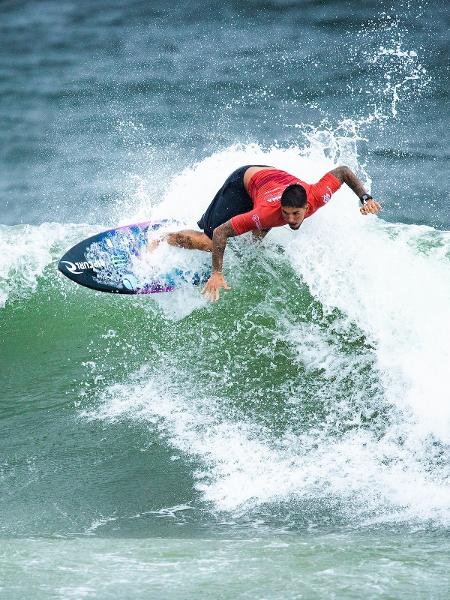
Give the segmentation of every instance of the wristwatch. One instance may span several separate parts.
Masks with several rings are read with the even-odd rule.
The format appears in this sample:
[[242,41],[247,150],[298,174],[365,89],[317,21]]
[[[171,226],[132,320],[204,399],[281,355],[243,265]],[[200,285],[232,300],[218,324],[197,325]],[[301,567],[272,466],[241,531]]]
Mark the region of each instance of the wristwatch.
[[370,200],[374,198],[369,194],[365,193],[361,196],[360,197],[360,201],[363,206],[368,200]]

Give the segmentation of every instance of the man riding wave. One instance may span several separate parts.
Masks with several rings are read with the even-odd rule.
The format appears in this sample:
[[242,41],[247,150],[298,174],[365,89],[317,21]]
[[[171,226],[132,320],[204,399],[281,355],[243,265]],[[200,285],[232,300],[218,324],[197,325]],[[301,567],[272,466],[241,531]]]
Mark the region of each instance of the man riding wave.
[[299,229],[304,219],[309,217],[328,202],[333,195],[345,182],[360,199],[361,203],[360,211],[363,215],[379,213],[381,207],[366,191],[362,183],[348,166],[340,166],[328,172],[316,184],[309,184],[286,172],[269,166],[257,165],[247,165],[235,170],[226,180],[197,224],[202,231],[187,230],[166,234],[165,239],[169,244],[185,248],[202,250],[212,252],[212,273],[202,292],[210,301],[218,301],[221,289],[230,289],[222,273],[224,253],[228,238],[252,231],[255,238],[262,239],[272,227],[287,225],[294,230]]

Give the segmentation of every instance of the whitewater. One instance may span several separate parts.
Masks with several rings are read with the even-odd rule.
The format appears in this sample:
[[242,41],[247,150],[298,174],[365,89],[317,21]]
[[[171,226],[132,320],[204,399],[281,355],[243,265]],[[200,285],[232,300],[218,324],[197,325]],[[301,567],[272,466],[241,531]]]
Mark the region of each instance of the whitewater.
[[[95,3],[46,0],[42,3],[2,3],[0,15],[0,596],[12,600],[116,599],[339,599],[447,598],[449,586],[450,456],[450,402],[448,386],[450,323],[450,222],[448,206],[448,32],[445,3],[301,3],[256,0],[250,4],[209,1],[202,4],[99,0]],[[149,220],[176,219],[179,227],[193,227],[227,177],[236,167],[268,163],[313,183],[335,166],[348,164],[383,208],[379,216],[361,216],[358,198],[345,185],[297,231],[276,227],[257,245],[248,234],[229,240],[223,270],[232,289],[215,304],[207,304],[198,285],[144,297],[97,293],[77,285],[57,272],[58,259],[74,244],[105,229]],[[153,256],[159,266],[204,269],[212,256],[162,245]],[[148,258],[135,260],[134,269],[149,269]]]
[[[286,503],[330,499],[342,502],[342,519],[361,525],[394,521],[431,522],[448,525],[450,512],[447,456],[450,440],[450,406],[446,380],[450,356],[448,341],[450,337],[450,234],[429,227],[385,222],[382,217],[361,217],[357,199],[345,185],[327,206],[303,224],[300,233],[275,229],[258,248],[247,239],[240,240],[227,251],[226,270],[236,296],[244,287],[260,286],[258,299],[242,298],[244,317],[235,327],[255,327],[257,317],[273,319],[273,325],[267,328],[267,347],[241,348],[237,354],[244,361],[247,352],[268,352],[271,361],[277,363],[276,344],[285,343],[306,377],[297,374],[282,393],[283,410],[292,415],[291,422],[281,434],[238,408],[230,419],[227,405],[196,388],[195,373],[180,373],[176,355],[169,365],[143,365],[122,382],[105,386],[93,406],[79,414],[81,419],[136,420],[154,429],[174,448],[199,461],[195,486],[214,511],[231,511],[239,515],[268,503]],[[119,224],[173,216],[192,228],[225,175],[241,164],[267,163],[300,175],[313,182],[337,164],[357,165],[357,155],[348,154],[350,144],[334,143],[332,147],[346,149],[330,157],[330,144],[319,145],[320,134],[310,146],[264,149],[255,145],[228,148],[175,175],[162,202],[153,204],[150,198],[137,198],[134,211],[122,215]],[[54,268],[61,250],[80,237],[103,227],[48,223],[37,227],[2,227],[2,302],[24,302],[37,288],[41,279],[49,280],[69,299],[86,292],[59,278]],[[203,321],[211,311],[196,287],[150,298],[143,310],[177,321],[196,311],[204,312]],[[304,427],[296,415],[304,397],[326,412],[309,427]],[[223,389],[237,377],[226,356],[216,383]],[[291,310],[297,295],[307,293],[309,301],[300,311]],[[258,269],[269,271],[267,281],[258,284]],[[128,310],[136,310],[135,303],[127,297]],[[197,351],[196,361],[203,362],[206,354]],[[310,309],[316,302],[320,307],[320,316]],[[385,417],[382,426],[376,416],[381,410]],[[274,305],[273,294],[284,292]],[[208,260],[196,251],[196,260]],[[175,250],[187,258],[189,251]],[[226,296],[220,303],[226,307],[229,301]]]

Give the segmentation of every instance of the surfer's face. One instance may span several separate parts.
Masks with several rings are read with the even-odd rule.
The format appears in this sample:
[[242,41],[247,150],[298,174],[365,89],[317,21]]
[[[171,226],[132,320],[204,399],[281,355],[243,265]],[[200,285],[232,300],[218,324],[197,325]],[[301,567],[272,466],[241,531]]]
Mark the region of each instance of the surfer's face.
[[306,211],[306,207],[304,208],[282,206],[281,210],[283,218],[292,230],[298,230],[305,217]]

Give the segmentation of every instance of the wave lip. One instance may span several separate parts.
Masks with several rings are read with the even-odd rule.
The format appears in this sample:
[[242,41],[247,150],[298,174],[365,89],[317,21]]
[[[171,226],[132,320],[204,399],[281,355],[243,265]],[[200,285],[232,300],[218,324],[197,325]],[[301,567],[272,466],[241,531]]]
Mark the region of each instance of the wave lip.
[[[236,305],[229,317],[236,322],[236,330],[274,320],[274,329],[267,328],[264,350],[268,353],[280,340],[290,348],[302,375],[292,383],[290,395],[277,389],[288,425],[280,432],[271,424],[279,421],[278,409],[262,391],[260,404],[239,386],[240,371],[248,374],[250,349],[242,349],[232,335],[224,349],[240,367],[235,373],[224,367],[224,382],[240,397],[217,397],[213,389],[201,386],[215,339],[202,338],[202,328],[190,330],[191,342],[199,349],[195,364],[186,365],[180,345],[159,368],[147,366],[124,383],[109,387],[103,394],[99,405],[84,415],[90,418],[138,421],[158,433],[160,439],[196,461],[196,489],[215,511],[227,511],[237,515],[252,513],[268,505],[280,505],[292,516],[292,506],[339,506],[342,521],[359,525],[390,522],[450,523],[450,491],[447,484],[449,474],[445,459],[450,441],[450,407],[446,386],[449,355],[450,324],[448,299],[450,295],[448,232],[384,221],[379,217],[362,217],[355,194],[343,187],[324,208],[303,223],[300,233],[281,228],[271,231],[257,261],[245,262],[246,242],[243,238],[227,258],[239,283],[232,296],[243,292],[238,285],[257,285],[259,273],[250,270],[266,267],[273,277],[266,290],[256,289],[258,300],[243,293],[247,309]],[[241,164],[272,164],[297,174],[307,173],[309,182],[316,180],[336,164],[347,163],[357,169],[356,139],[339,133],[310,131],[308,148],[264,148],[254,145],[228,148],[176,176],[160,205],[151,208],[155,219],[174,211],[188,225],[196,221],[227,173]],[[297,306],[300,286],[307,287],[305,314],[292,315],[291,306]],[[308,405],[314,416],[307,428],[296,415]],[[206,308],[188,300],[180,322],[196,310]],[[281,292],[277,278],[290,277],[297,287],[283,283]],[[217,308],[226,314],[232,304],[223,303]],[[272,255],[280,257],[275,267],[268,266]],[[256,412],[246,412],[245,405],[252,402]],[[311,520],[323,518],[313,507]],[[285,304],[279,303],[277,294],[285,294]],[[204,311],[197,318],[211,318]],[[362,174],[370,190],[370,178]],[[251,284],[242,283],[245,274]],[[272,362],[280,360],[275,351]]]
[[25,225],[21,226],[8,226],[0,225],[0,307],[4,307],[8,300],[20,297],[27,297],[35,292],[38,284],[39,277],[43,274],[44,270],[54,259],[57,246],[63,242],[71,233],[68,226],[57,223],[45,223],[38,226]]

